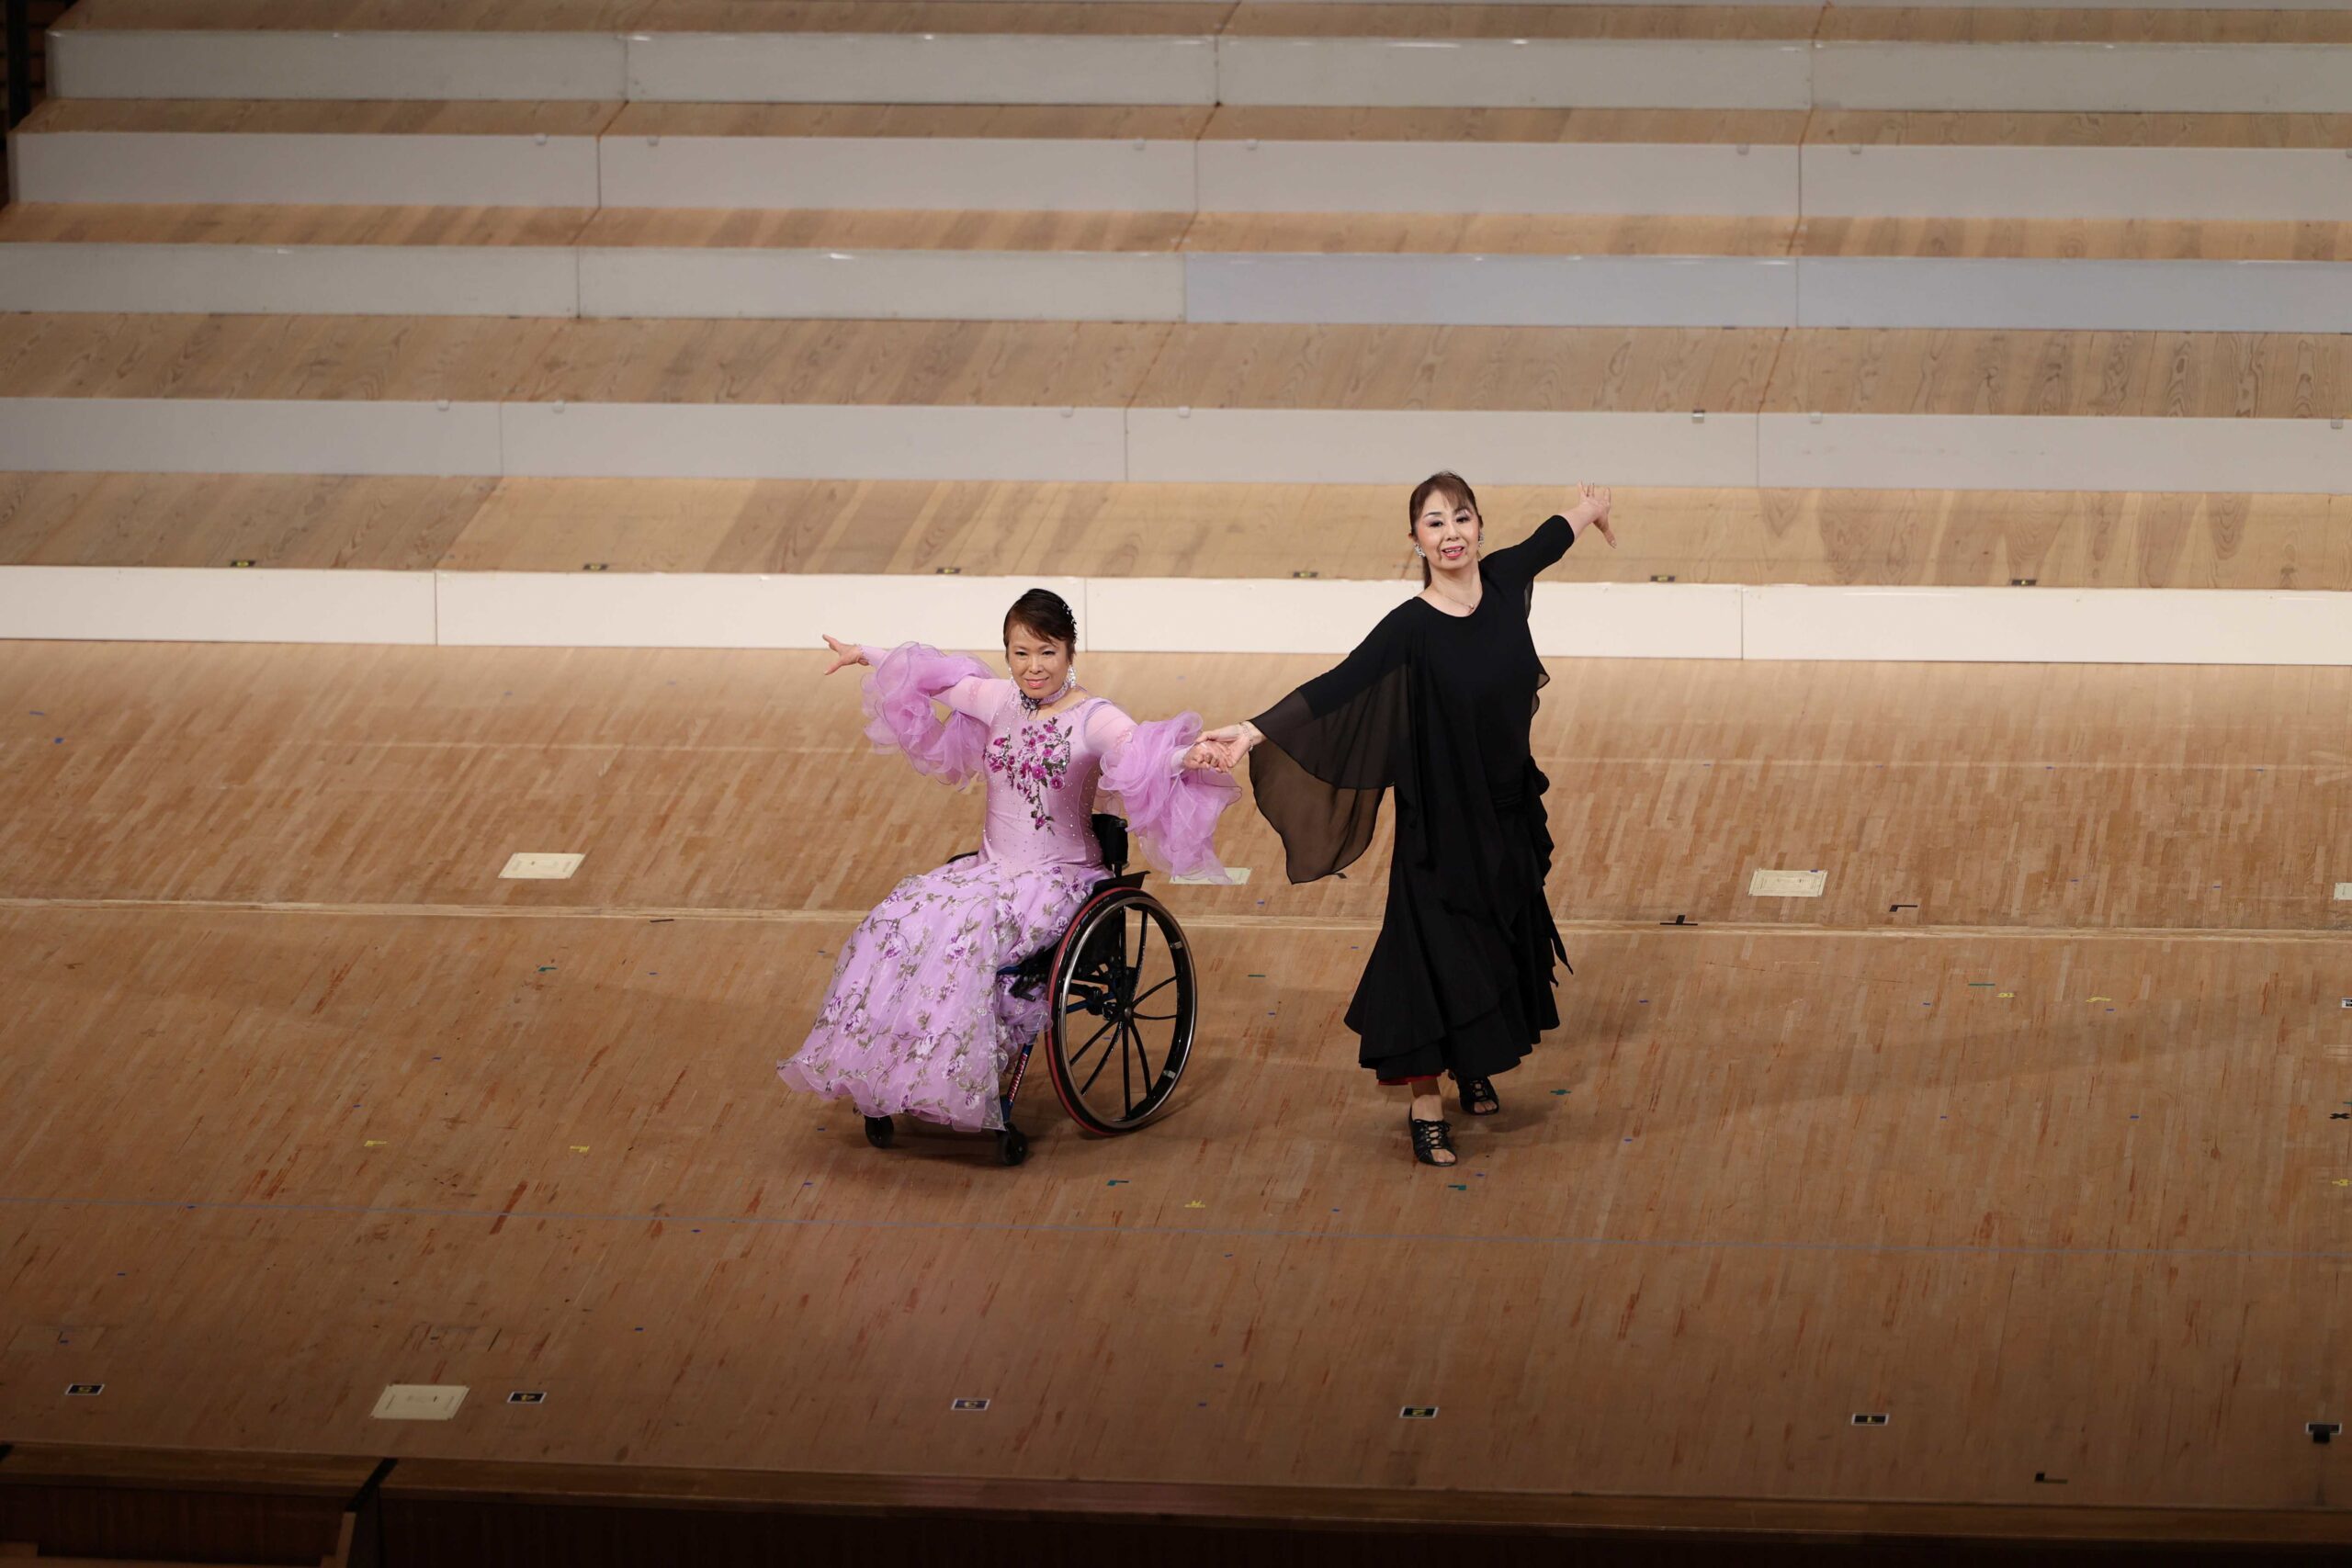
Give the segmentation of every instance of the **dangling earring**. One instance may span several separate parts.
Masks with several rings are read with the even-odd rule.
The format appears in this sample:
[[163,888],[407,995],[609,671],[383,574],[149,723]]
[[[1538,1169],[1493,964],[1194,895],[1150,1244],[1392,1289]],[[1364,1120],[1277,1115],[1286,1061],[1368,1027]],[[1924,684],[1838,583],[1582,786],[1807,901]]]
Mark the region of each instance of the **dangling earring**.
[[1417,544],[1413,547],[1416,557],[1421,558],[1426,558],[1426,554],[1422,547]]

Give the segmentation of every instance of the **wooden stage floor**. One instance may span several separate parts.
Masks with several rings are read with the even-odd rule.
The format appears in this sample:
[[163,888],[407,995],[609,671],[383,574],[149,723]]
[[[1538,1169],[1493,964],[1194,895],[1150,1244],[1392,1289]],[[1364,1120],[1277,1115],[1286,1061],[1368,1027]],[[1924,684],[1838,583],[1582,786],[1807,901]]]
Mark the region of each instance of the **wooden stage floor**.
[[[1506,1114],[1461,1128],[1458,1170],[1422,1169],[1338,1022],[1378,914],[1382,853],[1344,882],[1289,889],[1255,814],[1227,819],[1247,889],[1163,888],[1202,955],[1207,1022],[1175,1115],[1124,1141],[1085,1139],[1033,1081],[1024,1168],[946,1134],[868,1150],[854,1116],[784,1091],[771,1069],[807,1027],[840,938],[895,878],[969,844],[979,807],[864,750],[851,678],[815,682],[816,654],[15,645],[0,676],[0,1441],[1182,1486],[2270,1511],[2340,1508],[2352,1441],[2315,1445],[2304,1423],[2347,1420],[2352,1188],[2352,904],[2332,895],[2352,874],[2352,671],[1557,663],[1536,732],[1561,851],[1553,892],[1574,961],[1558,1032],[1501,1087]],[[1255,712],[1317,660],[1082,656],[1089,682],[1141,711]],[[447,1424],[373,1420],[393,1382],[468,1384]],[[513,851],[583,851],[572,882],[498,881]],[[1756,868],[1826,869],[1820,900],[1749,897]]]

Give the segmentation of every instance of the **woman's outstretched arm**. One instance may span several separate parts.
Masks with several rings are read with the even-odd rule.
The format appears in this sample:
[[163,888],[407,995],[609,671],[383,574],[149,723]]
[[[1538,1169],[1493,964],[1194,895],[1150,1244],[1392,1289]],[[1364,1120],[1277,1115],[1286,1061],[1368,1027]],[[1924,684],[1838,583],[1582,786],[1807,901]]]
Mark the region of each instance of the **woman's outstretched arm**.
[[[824,673],[861,665],[871,668],[861,691],[866,734],[877,750],[899,750],[918,771],[959,785],[978,776],[991,721],[1011,690],[1011,682],[991,675],[978,660],[910,642],[892,649],[849,644],[826,636],[834,659]],[[950,713],[943,722],[934,705],[944,705]]]
[[998,700],[1011,688],[1010,681],[991,675],[978,661],[966,657],[941,653],[921,643],[907,643],[895,649],[846,643],[825,634],[824,639],[836,657],[824,673],[829,675],[843,668],[864,665],[880,671],[893,658],[907,660],[907,680],[928,698],[943,704],[957,713],[987,722],[993,717]]
[[[1396,667],[1404,653],[1405,642],[1398,615],[1410,609],[1409,601],[1385,618],[1338,665],[1304,683],[1268,714],[1298,705],[1307,713],[1318,716],[1337,711],[1370,690]],[[1220,767],[1236,768],[1267,737],[1254,720],[1243,720],[1203,734],[1203,744],[1217,749]]]
[[1513,545],[1486,553],[1485,572],[1492,580],[1525,589],[1536,577],[1557,562],[1585,532],[1598,530],[1613,548],[1618,541],[1611,520],[1611,494],[1608,488],[1579,485],[1575,503],[1566,512],[1550,516],[1526,538]]
[[1138,722],[1109,702],[1091,705],[1085,720],[1089,740],[1102,758],[1102,786],[1124,800],[1129,823],[1157,862],[1174,874],[1219,882],[1229,880],[1215,852],[1214,836],[1219,817],[1238,796],[1238,788],[1201,743],[1199,716],[1188,712],[1167,720]]

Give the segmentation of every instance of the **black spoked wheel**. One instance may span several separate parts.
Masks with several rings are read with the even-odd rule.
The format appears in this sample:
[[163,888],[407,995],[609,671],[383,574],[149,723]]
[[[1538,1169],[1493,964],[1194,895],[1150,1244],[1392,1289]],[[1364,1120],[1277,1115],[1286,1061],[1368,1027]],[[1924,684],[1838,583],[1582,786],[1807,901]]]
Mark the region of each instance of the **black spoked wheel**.
[[1114,888],[1099,894],[1085,906],[1065,937],[1057,958],[1048,1029],[1048,1066],[1057,1095],[1073,1119],[1090,1132],[1108,1136],[1135,1130],[1166,1107],[1188,1060],[1196,1024],[1195,978],[1189,946],[1178,923],[1154,897],[1131,888]]

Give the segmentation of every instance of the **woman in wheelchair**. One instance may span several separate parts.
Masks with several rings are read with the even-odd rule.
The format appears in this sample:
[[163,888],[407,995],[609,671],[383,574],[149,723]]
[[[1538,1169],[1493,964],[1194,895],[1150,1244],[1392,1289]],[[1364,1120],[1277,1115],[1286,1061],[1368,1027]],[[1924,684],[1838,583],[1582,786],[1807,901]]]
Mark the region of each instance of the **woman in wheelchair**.
[[[899,750],[918,771],[958,785],[984,776],[987,810],[980,851],[901,882],[845,942],[811,1033],[778,1073],[789,1086],[855,1104],[877,1143],[888,1141],[888,1116],[903,1113],[966,1131],[998,1130],[1012,1162],[1001,1077],[1045,1023],[1055,998],[1010,972],[1055,944],[1107,874],[1091,817],[1098,791],[1122,796],[1129,824],[1167,870],[1223,881],[1212,841],[1218,818],[1239,794],[1216,748],[1201,746],[1197,715],[1143,723],[1078,685],[1072,661],[1078,628],[1065,601],[1036,589],[1016,600],[1003,623],[1009,679],[993,676],[980,662],[910,642],[890,651],[826,639],[835,657],[825,673],[863,664],[866,733],[879,750]],[[1123,1032],[1119,1072],[1129,1069]]]

